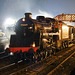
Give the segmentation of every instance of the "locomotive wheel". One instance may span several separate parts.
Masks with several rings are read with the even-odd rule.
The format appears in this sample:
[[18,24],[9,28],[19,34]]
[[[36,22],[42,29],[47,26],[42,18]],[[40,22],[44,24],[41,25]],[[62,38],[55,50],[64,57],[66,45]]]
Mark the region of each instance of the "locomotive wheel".
[[13,61],[13,62],[17,63],[19,59],[18,56],[18,51],[16,51],[12,57]]
[[65,45],[66,48],[68,48],[68,42],[66,42]]
[[14,60],[13,56],[10,56],[9,59],[11,62],[14,62]]
[[68,47],[68,41],[67,43],[67,49]]
[[35,63],[35,56],[33,55],[32,61]]
[[35,53],[33,56],[33,62],[36,63],[41,60],[43,59],[43,53],[38,52],[40,53]]
[[42,54],[43,60],[45,57],[45,53]]
[[38,54],[33,54],[33,59],[32,60],[35,64],[37,62],[38,58]]
[[52,50],[51,49],[49,53],[51,57],[52,54]]
[[48,53],[47,57],[50,55],[49,50]]
[[10,53],[10,49],[7,48],[5,51],[6,54]]
[[40,52],[39,57],[39,61],[42,60],[42,54]]
[[40,58],[38,59],[40,62],[41,58],[41,55],[40,53],[38,57]]
[[67,43],[66,41],[65,46],[67,49]]
[[64,42],[62,44],[64,50],[65,46],[65,43]]
[[31,63],[33,61],[34,63],[34,58],[35,60],[34,54],[30,54],[30,57],[29,58]]
[[35,63],[37,63],[38,55],[36,55],[35,58]]
[[55,56],[56,52],[55,50],[53,54],[54,54]]
[[61,48],[60,46],[61,50],[63,50],[63,41],[61,44]]
[[25,61],[27,59],[26,56],[26,52],[23,52],[23,56],[22,60]]
[[37,58],[36,60],[38,63],[39,59],[39,53],[36,58]]
[[33,57],[33,62],[36,63],[39,61],[39,55],[38,54],[34,54]]
[[66,48],[66,42],[64,42],[64,48]]
[[55,54],[55,49],[52,48],[52,54]]
[[59,51],[63,50],[62,49],[61,45],[59,48]]
[[66,43],[66,47],[68,48],[68,40]]
[[38,55],[36,55],[35,58],[35,63],[39,62],[38,61]]
[[45,59],[48,55],[48,51],[46,51],[45,54]]
[[56,53],[55,49],[52,49],[53,53],[54,56]]
[[66,42],[64,42],[64,48],[66,48]]
[[42,51],[41,56],[41,60],[45,59],[44,58],[44,53]]
[[61,45],[60,48],[60,50],[63,50],[63,45]]

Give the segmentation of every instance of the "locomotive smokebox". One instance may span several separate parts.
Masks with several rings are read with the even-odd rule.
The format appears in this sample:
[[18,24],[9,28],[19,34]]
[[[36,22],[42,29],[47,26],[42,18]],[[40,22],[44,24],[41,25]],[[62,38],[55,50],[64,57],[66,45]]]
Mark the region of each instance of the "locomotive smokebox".
[[31,18],[32,14],[30,13],[25,13],[25,18]]

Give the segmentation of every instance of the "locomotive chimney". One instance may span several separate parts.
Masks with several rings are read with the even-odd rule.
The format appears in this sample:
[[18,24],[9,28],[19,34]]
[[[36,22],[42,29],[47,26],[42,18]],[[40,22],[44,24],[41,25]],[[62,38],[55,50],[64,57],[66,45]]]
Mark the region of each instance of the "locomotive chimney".
[[32,14],[30,13],[25,13],[25,18],[31,18]]

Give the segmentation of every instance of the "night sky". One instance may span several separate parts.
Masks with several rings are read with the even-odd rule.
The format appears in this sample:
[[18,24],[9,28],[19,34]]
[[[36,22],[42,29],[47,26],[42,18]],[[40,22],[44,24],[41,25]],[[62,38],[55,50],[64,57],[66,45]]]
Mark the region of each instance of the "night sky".
[[17,20],[22,17],[24,17],[24,13],[27,12],[31,12],[32,14],[32,16],[34,19],[36,15],[42,15],[51,17],[55,17],[55,16],[63,13],[68,14],[75,14],[75,0],[0,0],[0,25],[2,25],[2,23],[3,23],[5,19],[10,17],[16,19]]

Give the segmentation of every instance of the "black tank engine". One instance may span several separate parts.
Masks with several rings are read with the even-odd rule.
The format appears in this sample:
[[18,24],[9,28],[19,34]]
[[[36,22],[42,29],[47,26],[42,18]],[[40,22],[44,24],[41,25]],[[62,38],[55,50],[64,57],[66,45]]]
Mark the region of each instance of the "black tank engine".
[[[74,27],[72,26],[66,26],[68,25],[62,22],[56,21],[55,19],[51,18],[46,18],[43,16],[37,16],[37,18],[36,19],[32,19],[31,16],[33,14],[29,13],[25,13],[25,17],[22,18],[18,20],[17,24],[16,22],[15,30],[16,34],[15,35],[11,35],[10,44],[8,49],[9,49],[11,54],[11,52],[13,53],[17,52],[18,54],[21,50],[22,53],[25,53],[25,57],[30,58],[32,55],[32,57],[36,57],[40,56],[45,57],[51,54],[51,53],[55,53],[57,49],[58,50],[66,47],[68,47],[70,41],[72,43],[74,39]],[[65,30],[66,32],[64,33],[63,31]],[[69,37],[71,34],[72,38],[70,37]],[[69,35],[68,34],[69,32]]]

